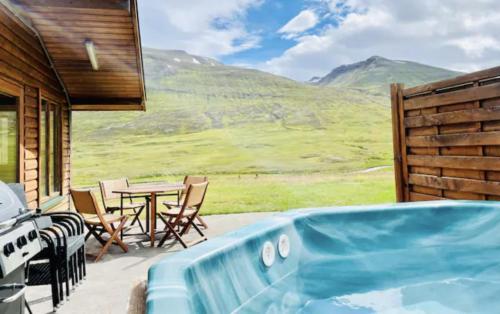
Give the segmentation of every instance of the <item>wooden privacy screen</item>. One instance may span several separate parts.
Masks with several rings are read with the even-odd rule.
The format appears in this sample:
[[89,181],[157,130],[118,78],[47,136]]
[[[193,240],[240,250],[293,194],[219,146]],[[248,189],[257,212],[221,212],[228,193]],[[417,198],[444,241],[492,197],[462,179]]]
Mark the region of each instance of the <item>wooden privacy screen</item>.
[[392,84],[391,90],[397,201],[413,201],[451,199],[484,200],[500,200],[500,67],[497,67],[447,80],[406,89],[400,84]]

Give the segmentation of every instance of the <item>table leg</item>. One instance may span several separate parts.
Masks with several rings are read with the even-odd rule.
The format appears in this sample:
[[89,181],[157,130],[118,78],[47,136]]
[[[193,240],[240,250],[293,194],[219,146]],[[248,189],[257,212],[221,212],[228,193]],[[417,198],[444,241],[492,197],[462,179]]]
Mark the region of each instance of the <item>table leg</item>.
[[[120,215],[123,216],[123,194],[120,194]],[[120,232],[120,239],[123,240],[123,227],[122,230]]]
[[156,193],[151,193],[151,206],[150,225],[151,223],[150,231],[150,235],[151,247],[154,247],[155,240],[156,218]]

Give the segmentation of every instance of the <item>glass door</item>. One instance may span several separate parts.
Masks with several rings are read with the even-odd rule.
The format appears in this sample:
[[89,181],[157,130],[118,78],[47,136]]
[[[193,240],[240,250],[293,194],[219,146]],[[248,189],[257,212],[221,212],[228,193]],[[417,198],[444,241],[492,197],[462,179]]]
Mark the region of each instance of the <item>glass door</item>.
[[0,180],[7,183],[18,182],[18,131],[17,102],[15,97],[11,97],[0,94]]

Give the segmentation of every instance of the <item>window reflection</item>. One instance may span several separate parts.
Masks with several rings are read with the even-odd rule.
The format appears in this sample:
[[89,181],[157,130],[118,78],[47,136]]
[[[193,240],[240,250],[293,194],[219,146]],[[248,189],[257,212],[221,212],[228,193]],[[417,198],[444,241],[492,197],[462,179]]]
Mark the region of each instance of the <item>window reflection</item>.
[[40,150],[40,162],[41,166],[40,190],[42,197],[46,197],[61,193],[60,192],[60,172],[60,159],[61,151],[59,146],[60,134],[60,112],[59,107],[44,100],[42,103],[41,113],[42,112],[41,118],[40,141],[41,145]]
[[39,161],[41,166],[40,173],[40,195],[44,196],[48,196],[48,190],[47,185],[48,187],[47,168],[47,157],[46,159],[47,152],[47,117],[46,112],[48,104],[43,100],[42,104],[40,120],[40,132],[39,134],[40,138]]
[[0,180],[9,183],[17,182],[18,147],[17,144],[18,137],[17,116],[17,110],[16,99],[13,97],[9,97],[0,95]]

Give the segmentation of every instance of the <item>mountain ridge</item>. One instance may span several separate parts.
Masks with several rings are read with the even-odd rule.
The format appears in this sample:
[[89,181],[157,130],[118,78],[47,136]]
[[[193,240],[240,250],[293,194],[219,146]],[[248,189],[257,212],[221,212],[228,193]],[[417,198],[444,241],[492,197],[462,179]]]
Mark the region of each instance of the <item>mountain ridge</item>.
[[393,60],[375,55],[365,60],[349,64],[342,65],[335,68],[326,75],[317,79],[317,76],[310,80],[311,84],[318,86],[333,86],[366,90],[375,93],[380,93],[384,94],[388,93],[390,83],[403,83],[408,87],[454,77],[463,73],[406,60]]
[[213,58],[191,54],[183,50],[167,50],[145,47],[143,47],[143,55],[147,88],[153,88],[158,87],[156,83],[167,77],[171,77],[176,74],[188,71],[197,71],[209,73],[225,72],[234,74],[239,72],[239,75],[261,75],[265,77],[273,77],[279,80],[285,80],[289,82],[294,82],[294,84],[301,83],[292,79],[256,69],[224,64]]
[[155,68],[146,69],[148,88],[158,87],[156,83],[167,77],[175,75],[180,71],[193,71],[232,72],[232,74],[257,76],[261,75],[267,78],[274,78],[278,80],[286,80],[290,83],[311,85],[319,87],[335,87],[359,90],[381,95],[387,95],[391,83],[402,83],[409,87],[453,77],[464,73],[406,60],[393,60],[377,55],[372,56],[365,60],[336,67],[324,76],[315,76],[306,82],[298,81],[261,70],[225,64],[213,58],[191,54],[183,50],[166,50],[144,47],[142,52],[147,60],[146,65],[153,63]]

